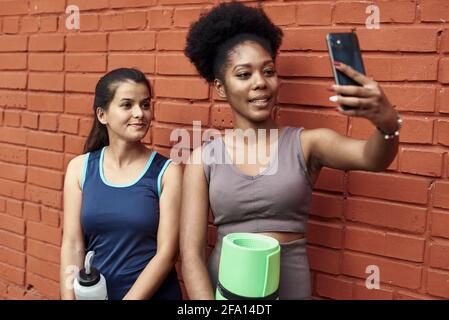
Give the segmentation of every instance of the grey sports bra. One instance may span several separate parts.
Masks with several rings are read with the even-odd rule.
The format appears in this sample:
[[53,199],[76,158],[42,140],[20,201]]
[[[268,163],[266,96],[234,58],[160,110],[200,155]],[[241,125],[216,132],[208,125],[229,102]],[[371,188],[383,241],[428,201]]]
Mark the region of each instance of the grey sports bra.
[[219,231],[230,227],[235,232],[296,232],[305,234],[312,193],[312,186],[303,154],[299,136],[303,128],[286,127],[279,136],[278,143],[278,156],[271,159],[267,169],[255,176],[246,175],[237,169],[232,163],[222,138],[217,138],[204,144],[202,150],[204,173],[209,186],[209,197],[210,207],[214,215],[214,224],[219,227]]

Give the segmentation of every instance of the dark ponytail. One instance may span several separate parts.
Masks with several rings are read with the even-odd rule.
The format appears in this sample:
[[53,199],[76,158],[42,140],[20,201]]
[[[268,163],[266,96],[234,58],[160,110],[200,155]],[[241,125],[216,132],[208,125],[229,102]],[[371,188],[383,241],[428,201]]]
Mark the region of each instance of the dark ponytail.
[[96,114],[97,108],[101,107],[105,110],[107,110],[115,95],[116,90],[121,82],[132,81],[136,83],[141,83],[146,85],[151,97],[151,87],[149,81],[142,72],[136,69],[120,68],[111,71],[102,77],[98,82],[96,86],[93,106],[94,114],[94,122],[84,147],[83,153],[91,152],[99,149],[105,146],[109,145],[109,139],[107,127],[99,121]]

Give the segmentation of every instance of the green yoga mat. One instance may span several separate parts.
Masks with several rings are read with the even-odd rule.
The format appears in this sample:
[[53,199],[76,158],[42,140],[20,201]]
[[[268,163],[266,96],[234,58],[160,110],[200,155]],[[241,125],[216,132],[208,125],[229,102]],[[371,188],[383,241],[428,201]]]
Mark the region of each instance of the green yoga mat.
[[256,299],[273,300],[278,298],[278,292],[280,272],[280,246],[278,241],[271,237],[263,235],[250,233],[232,233],[223,237],[219,269],[218,282],[216,293],[216,300]]

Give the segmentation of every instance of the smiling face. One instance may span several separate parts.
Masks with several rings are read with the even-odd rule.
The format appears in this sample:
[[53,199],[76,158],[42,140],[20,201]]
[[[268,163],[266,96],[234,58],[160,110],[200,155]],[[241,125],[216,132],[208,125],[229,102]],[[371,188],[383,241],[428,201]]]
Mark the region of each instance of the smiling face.
[[113,99],[106,110],[99,108],[97,110],[97,116],[100,122],[106,125],[108,130],[109,140],[116,139],[121,139],[130,142],[134,142],[139,141],[144,138],[148,130],[151,119],[150,98],[150,94],[146,85],[141,83],[136,83],[132,81],[128,81],[119,83]]
[[246,41],[236,46],[229,55],[223,74],[224,84],[221,80],[215,79],[214,85],[219,95],[227,100],[231,106],[237,122],[246,122],[257,123],[264,122],[270,119],[271,112],[276,102],[276,98],[279,85],[279,81],[275,69],[275,65],[270,53],[260,45],[253,41]]

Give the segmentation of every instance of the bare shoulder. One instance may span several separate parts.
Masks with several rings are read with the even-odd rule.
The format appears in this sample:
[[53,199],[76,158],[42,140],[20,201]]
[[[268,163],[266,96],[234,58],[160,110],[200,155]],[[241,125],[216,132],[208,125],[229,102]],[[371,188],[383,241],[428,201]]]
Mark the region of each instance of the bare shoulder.
[[67,166],[66,175],[66,180],[75,181],[77,182],[80,187],[81,185],[84,165],[87,155],[88,154],[83,154],[77,156],[71,160],[69,162]]

